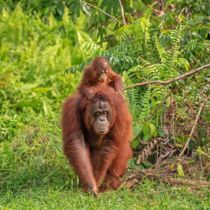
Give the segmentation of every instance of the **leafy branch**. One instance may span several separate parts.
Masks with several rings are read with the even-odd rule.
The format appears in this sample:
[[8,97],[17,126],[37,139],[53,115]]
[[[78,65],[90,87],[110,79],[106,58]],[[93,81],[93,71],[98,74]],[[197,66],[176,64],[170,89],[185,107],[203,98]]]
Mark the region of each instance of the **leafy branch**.
[[99,11],[105,15],[109,17],[115,21],[121,24],[122,26],[122,22],[113,16],[106,12],[100,8],[92,4],[85,1],[81,1],[82,3],[87,5]]
[[174,82],[185,79],[188,77],[193,75],[201,71],[210,67],[210,63],[209,63],[205,65],[192,70],[175,78],[174,78],[167,80],[163,81],[159,80],[149,81],[142,82],[131,85],[128,86],[124,88],[124,90],[127,89],[133,88],[137,86],[143,86],[155,84],[160,85],[167,85]]

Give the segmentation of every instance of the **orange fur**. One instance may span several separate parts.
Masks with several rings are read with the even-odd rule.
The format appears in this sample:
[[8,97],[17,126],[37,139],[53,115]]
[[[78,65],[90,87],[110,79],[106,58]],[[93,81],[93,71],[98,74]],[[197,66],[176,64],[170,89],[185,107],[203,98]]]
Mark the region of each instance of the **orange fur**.
[[[110,87],[92,87],[93,91],[95,91],[96,95],[94,99],[90,100],[78,93],[76,93],[65,101],[63,108],[62,119],[62,126],[64,149],[65,154],[78,175],[84,187],[85,188],[89,188],[103,191],[109,189],[117,189],[120,184],[120,177],[126,172],[128,160],[132,157],[132,152],[130,144],[132,136],[132,127],[131,125],[132,121],[126,101]],[[98,99],[101,94],[111,104],[113,114],[109,132],[104,136],[100,142],[100,146],[96,146],[91,142],[93,141],[87,134],[87,132],[91,132],[88,123],[88,115],[90,112],[91,103]]]
[[[85,96],[89,96],[89,91],[91,87],[98,86],[96,87],[107,86],[111,87],[117,92],[118,92],[123,95],[123,85],[121,80],[121,76],[115,72],[114,72],[106,59],[102,57],[97,57],[92,61],[91,65],[87,66],[84,70],[83,76],[80,84],[78,88],[79,92]],[[106,78],[104,81],[100,81],[99,76],[102,70],[101,69],[105,64],[106,66]],[[90,97],[89,97],[87,98],[92,98]]]

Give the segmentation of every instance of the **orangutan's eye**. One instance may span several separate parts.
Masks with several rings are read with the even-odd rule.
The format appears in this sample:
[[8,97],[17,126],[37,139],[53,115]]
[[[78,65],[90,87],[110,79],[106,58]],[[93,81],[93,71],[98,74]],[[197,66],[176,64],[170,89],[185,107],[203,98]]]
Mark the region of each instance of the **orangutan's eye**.
[[93,114],[96,116],[96,117],[100,115],[100,112],[98,111]]
[[105,110],[101,113],[104,115],[108,115],[108,111],[106,110]]

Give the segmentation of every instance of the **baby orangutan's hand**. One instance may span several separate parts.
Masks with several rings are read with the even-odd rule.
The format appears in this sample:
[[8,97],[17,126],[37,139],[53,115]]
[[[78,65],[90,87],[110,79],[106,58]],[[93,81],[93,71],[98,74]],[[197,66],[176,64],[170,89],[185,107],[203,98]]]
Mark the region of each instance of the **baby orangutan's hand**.
[[95,96],[95,92],[91,90],[88,90],[86,94],[86,97],[90,100],[94,98]]

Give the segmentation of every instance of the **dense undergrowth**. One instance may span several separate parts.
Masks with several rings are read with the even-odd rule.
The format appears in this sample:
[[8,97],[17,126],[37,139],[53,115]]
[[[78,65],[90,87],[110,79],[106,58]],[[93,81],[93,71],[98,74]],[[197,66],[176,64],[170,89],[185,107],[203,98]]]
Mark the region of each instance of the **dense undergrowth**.
[[[93,16],[89,17],[79,6],[80,15],[73,14],[66,4],[59,13],[50,6],[48,11],[35,8],[27,9],[24,1],[17,5],[10,0],[7,4],[1,2],[0,25],[0,166],[0,208],[7,206],[12,209],[23,209],[26,202],[31,210],[36,203],[38,209],[59,208],[56,204],[52,205],[55,193],[59,198],[64,196],[65,204],[68,208],[68,199],[66,195],[75,196],[75,209],[82,196],[83,202],[91,202],[85,208],[96,208],[101,205],[110,206],[104,203],[107,197],[112,204],[118,193],[109,193],[95,205],[92,199],[83,195],[79,196],[74,187],[78,185],[78,180],[70,169],[62,153],[60,123],[60,112],[63,99],[74,91],[80,79],[82,67],[97,55],[107,56],[115,70],[122,74],[125,86],[138,82],[156,80],[164,80],[178,76],[192,69],[208,63],[209,46],[208,17],[205,11],[195,11],[196,5],[191,4],[190,15],[181,9],[190,7],[178,3],[173,11],[166,3],[164,16],[153,15],[155,6],[147,5],[137,8],[137,14],[127,20],[129,24],[124,26],[111,22],[108,17],[99,18],[97,11],[92,11]],[[173,143],[180,149],[182,148],[188,138],[200,105],[209,94],[209,85],[210,77],[209,69],[185,80],[165,86],[159,86],[155,85],[139,87],[126,90],[126,96],[129,102],[133,118],[134,133],[133,148],[139,149],[142,141],[148,142],[155,137],[168,135]],[[206,199],[206,190],[197,197],[188,192],[185,198],[186,205],[179,203],[180,198],[179,189],[172,188],[157,189],[150,183],[143,186],[133,192],[129,191],[120,191],[119,202],[124,199],[134,207],[129,209],[139,209],[137,204],[139,193],[147,192],[145,196],[152,196],[151,200],[142,201],[145,208],[148,204],[152,207],[158,205],[163,207],[172,205],[170,209],[176,209],[176,205],[180,205],[185,209],[198,206],[204,209],[208,207],[208,199],[201,200],[203,195]],[[197,159],[209,161],[210,117],[210,103],[207,102],[202,112],[195,132],[190,143],[190,154],[195,153]],[[49,197],[49,201],[38,202],[46,193]],[[127,14],[135,5],[125,7]],[[90,27],[91,23],[97,28],[94,32]],[[28,199],[27,193],[32,195],[32,201]],[[170,203],[174,196],[175,203]],[[119,204],[120,210],[125,207]],[[140,167],[148,166],[148,162]],[[115,14],[120,16],[120,10]],[[133,160],[131,166],[136,166]],[[19,199],[23,204],[17,204]],[[107,10],[111,7],[108,3]],[[72,194],[67,190],[73,190]],[[134,195],[133,199],[128,197]],[[20,193],[19,197],[15,197]]]

